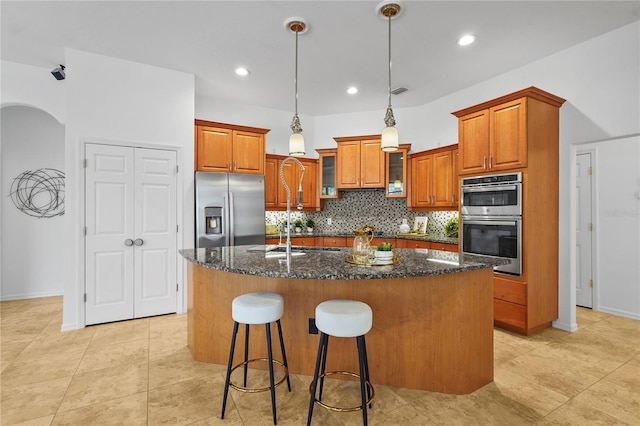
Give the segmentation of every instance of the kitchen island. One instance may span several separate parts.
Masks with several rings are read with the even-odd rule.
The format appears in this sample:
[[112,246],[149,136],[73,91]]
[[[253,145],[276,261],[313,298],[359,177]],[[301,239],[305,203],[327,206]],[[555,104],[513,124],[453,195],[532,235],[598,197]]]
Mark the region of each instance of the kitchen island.
[[[312,375],[319,336],[312,333],[316,305],[327,299],[355,299],[369,304],[373,311],[373,327],[366,337],[372,383],[455,394],[467,394],[493,381],[493,273],[494,259],[426,249],[397,249],[398,264],[384,266],[366,266],[347,263],[351,250],[346,248],[306,247],[293,255],[289,266],[283,255],[265,246],[240,246],[182,250],[181,254],[188,262],[188,345],[195,360],[226,365],[232,329],[231,302],[238,295],[258,290],[282,294],[285,304],[282,324],[290,373]],[[332,348],[327,361],[327,370],[358,370],[353,339],[331,339]],[[264,328],[252,327],[250,357],[264,353]]]

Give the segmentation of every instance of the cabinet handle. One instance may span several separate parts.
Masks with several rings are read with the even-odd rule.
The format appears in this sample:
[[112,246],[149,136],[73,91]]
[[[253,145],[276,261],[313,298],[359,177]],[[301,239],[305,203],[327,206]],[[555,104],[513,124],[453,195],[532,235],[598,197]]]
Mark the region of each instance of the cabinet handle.
[[487,159],[485,155],[483,158],[483,169],[486,169],[486,161]]
[[231,172],[232,170],[232,164],[230,161],[228,164],[228,171]]
[[492,167],[492,156],[490,156],[489,159],[489,169],[493,168]]

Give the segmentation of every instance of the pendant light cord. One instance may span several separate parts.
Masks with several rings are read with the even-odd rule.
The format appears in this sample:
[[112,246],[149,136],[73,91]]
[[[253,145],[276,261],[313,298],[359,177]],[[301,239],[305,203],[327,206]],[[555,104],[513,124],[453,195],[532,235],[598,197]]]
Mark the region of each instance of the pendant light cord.
[[295,35],[296,33],[295,54],[295,76],[294,80],[295,92],[295,113],[297,116],[298,96],[297,80],[298,78],[298,40],[299,26],[300,25],[296,24],[296,30]]
[[388,84],[388,106],[391,107],[391,88],[390,90],[391,84],[391,18],[392,14],[389,10],[388,17],[388,55],[389,63]]

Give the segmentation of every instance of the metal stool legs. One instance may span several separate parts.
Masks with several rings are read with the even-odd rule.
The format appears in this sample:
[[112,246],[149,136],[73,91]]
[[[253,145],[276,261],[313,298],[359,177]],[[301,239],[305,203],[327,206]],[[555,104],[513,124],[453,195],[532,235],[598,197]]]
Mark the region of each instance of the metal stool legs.
[[[312,416],[315,402],[326,408],[338,411],[354,411],[360,409],[362,410],[363,422],[365,426],[368,424],[367,413],[367,406],[372,407],[373,391],[370,380],[366,348],[365,335],[357,336],[356,340],[358,352],[359,370],[359,375],[342,371],[326,372],[326,363],[329,335],[321,332],[313,379],[310,388],[310,400],[308,414],[307,426],[311,425]],[[325,376],[332,374],[344,374],[354,376],[359,376],[361,399],[361,406],[357,407],[347,408],[330,407],[322,403],[322,395],[324,380]],[[318,393],[318,399],[316,399],[316,393]]]
[[[272,412],[274,425],[277,424],[276,402],[275,389],[284,379],[275,384],[273,363],[279,361],[274,361],[273,357],[271,333],[270,323],[265,323],[267,348],[268,355],[267,360],[269,368],[269,388],[271,396]],[[231,372],[238,367],[233,367],[233,360],[239,323],[234,321],[234,325],[232,335],[224,389],[221,415],[221,419],[224,419],[228,395],[229,387],[233,387],[237,389],[237,387],[231,383]],[[276,320],[283,360],[282,365],[284,367],[289,393],[291,390],[290,378],[288,372],[288,367],[280,320]],[[248,360],[249,325],[245,324],[245,341],[243,369],[243,387],[246,388],[247,384],[247,364],[253,360]],[[262,391],[268,389],[253,389],[254,392]]]

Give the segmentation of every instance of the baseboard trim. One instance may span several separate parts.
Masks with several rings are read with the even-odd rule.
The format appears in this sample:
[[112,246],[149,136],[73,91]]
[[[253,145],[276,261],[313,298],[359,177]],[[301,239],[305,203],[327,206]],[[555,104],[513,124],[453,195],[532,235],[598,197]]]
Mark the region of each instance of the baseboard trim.
[[572,324],[560,321],[553,321],[552,323],[552,327],[560,329],[566,331],[570,332],[574,332],[578,330],[578,327],[576,323]]
[[42,298],[59,296],[63,296],[63,293],[59,292],[47,292],[45,293],[30,293],[14,295],[3,295],[0,297],[0,301],[8,301],[28,299]]

